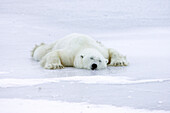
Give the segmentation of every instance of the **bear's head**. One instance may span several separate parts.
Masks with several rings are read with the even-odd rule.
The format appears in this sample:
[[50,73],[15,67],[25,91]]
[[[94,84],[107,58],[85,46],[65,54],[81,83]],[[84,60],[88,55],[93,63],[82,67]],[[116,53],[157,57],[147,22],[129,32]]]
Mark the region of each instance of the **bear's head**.
[[93,70],[103,69],[107,67],[108,60],[103,57],[103,55],[96,50],[94,49],[86,49],[82,51],[78,54],[76,56],[74,60],[74,66],[77,68],[81,68]]

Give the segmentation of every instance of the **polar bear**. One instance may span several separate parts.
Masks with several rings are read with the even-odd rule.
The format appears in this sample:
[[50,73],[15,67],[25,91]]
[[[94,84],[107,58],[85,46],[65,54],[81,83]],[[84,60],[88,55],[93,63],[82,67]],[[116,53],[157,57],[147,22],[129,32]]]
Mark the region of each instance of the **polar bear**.
[[41,66],[45,68],[46,69],[61,69],[65,67],[73,67],[86,69],[95,70],[103,69],[107,67],[107,65],[114,66],[127,66],[128,64],[126,57],[122,55],[113,49],[109,48],[107,48],[99,42],[90,37],[90,36],[82,34],[75,33],[73,34],[67,35],[66,37],[62,38],[51,44],[45,44],[43,43],[38,46],[35,46],[35,47],[32,52],[32,56],[34,60],[39,61],[40,61]]

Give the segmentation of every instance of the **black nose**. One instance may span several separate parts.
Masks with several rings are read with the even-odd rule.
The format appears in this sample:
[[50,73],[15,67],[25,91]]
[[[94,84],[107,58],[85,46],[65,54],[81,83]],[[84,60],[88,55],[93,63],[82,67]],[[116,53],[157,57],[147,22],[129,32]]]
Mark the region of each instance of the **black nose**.
[[93,70],[97,68],[97,64],[92,64],[91,69]]

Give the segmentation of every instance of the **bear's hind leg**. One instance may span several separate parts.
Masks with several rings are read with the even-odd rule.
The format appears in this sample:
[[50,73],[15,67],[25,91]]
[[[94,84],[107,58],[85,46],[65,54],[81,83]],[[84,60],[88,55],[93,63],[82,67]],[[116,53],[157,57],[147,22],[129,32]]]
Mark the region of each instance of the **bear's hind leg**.
[[50,44],[46,44],[42,43],[40,45],[36,45],[32,51],[32,55],[30,56],[32,56],[34,60],[39,61],[49,52],[51,51],[55,43]]
[[124,56],[119,53],[113,49],[109,49],[109,65],[112,66],[127,66],[128,64],[127,59],[126,61],[126,56]]
[[46,69],[61,69],[65,67],[61,64],[61,63],[59,55],[59,51],[55,50],[53,51],[52,51],[45,55],[42,59],[40,63],[42,67],[44,67]]

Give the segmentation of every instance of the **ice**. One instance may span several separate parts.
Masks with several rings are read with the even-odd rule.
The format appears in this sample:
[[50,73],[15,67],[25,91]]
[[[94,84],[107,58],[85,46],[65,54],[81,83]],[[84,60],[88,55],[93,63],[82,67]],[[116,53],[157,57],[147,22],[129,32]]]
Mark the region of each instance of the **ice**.
[[[75,105],[83,109],[76,112],[82,112],[89,113],[93,111],[98,113],[103,112],[102,110],[110,112],[114,111],[121,112],[130,112],[134,111],[135,113],[142,112],[170,112],[170,54],[170,13],[169,0],[149,0],[118,0],[106,1],[88,0],[84,1],[74,0],[61,0],[63,1],[55,0],[3,0],[5,1],[0,0],[0,57],[1,61],[0,66],[0,112],[23,112],[23,110],[30,112],[34,112],[38,104],[42,104],[42,108],[49,110],[52,104],[52,111],[61,110],[66,113],[67,105],[68,105],[70,109],[74,110]],[[31,51],[35,44],[40,44],[41,42],[50,43],[70,33],[76,33],[74,32],[90,35],[108,47],[114,48],[127,56],[127,58],[130,64],[126,67],[114,67],[108,66],[108,69],[94,71],[82,69],[77,69],[70,67],[60,70],[47,70],[42,68],[38,62],[34,61],[31,57]],[[55,106],[62,106],[62,109],[54,107]],[[92,106],[88,111],[86,106]],[[30,110],[29,105],[34,105]],[[40,112],[44,112],[40,108]],[[87,104],[82,104],[83,101]]]

